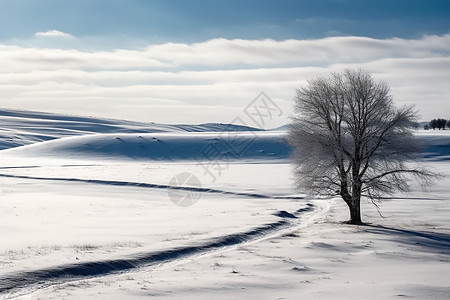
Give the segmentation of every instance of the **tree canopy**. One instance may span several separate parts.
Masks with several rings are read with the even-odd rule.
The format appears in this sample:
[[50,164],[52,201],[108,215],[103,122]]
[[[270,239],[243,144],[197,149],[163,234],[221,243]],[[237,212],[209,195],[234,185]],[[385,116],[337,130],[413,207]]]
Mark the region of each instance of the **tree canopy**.
[[294,170],[297,184],[302,190],[315,194],[340,195],[350,209],[350,223],[361,224],[360,201],[362,196],[366,196],[373,200],[398,191],[407,191],[409,187],[409,178],[414,177],[422,183],[431,181],[434,174],[411,164],[420,150],[412,135],[412,129],[417,119],[415,109],[411,106],[395,108],[389,87],[385,82],[375,80],[370,73],[360,69],[356,70],[347,69],[341,73],[334,73],[329,77],[321,77],[310,80],[306,86],[297,90],[294,108],[295,114],[291,123],[288,137],[293,149]]

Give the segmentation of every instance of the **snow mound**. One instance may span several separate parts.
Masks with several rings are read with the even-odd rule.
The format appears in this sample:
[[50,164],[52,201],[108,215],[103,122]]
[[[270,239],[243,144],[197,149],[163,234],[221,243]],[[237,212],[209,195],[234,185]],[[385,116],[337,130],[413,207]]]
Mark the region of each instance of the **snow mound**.
[[0,151],[1,156],[25,157],[40,158],[38,157],[65,159],[103,160],[146,160],[167,161],[184,160],[211,161],[244,159],[242,160],[279,160],[288,158],[290,150],[283,132],[271,132],[261,131],[259,132],[220,132],[216,133],[210,132],[183,132],[148,133],[138,134],[95,134],[63,138]]
[[257,131],[258,129],[245,126],[226,124],[219,124],[213,123],[197,125],[172,125],[148,123],[143,123],[123,120],[103,119],[88,117],[82,117],[36,112],[0,109],[0,150],[31,144],[38,142],[51,140],[63,137],[100,133],[144,133],[167,132],[211,132],[234,131]]

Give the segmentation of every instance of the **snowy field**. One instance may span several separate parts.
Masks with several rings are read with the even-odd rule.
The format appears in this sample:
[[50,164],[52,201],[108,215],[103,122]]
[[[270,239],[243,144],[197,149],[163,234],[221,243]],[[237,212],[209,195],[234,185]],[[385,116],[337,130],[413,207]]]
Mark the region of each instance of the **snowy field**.
[[[293,189],[288,148],[280,131],[247,131],[251,128],[219,124],[189,125],[162,125],[1,110],[0,196],[0,298],[13,299],[211,299],[450,299],[450,132],[420,132],[416,134],[418,142],[427,144],[424,163],[444,176],[425,193],[415,188],[410,192],[379,203],[382,217],[368,200],[363,203],[363,219],[369,226],[354,226],[341,224],[349,217],[344,203],[338,199],[311,198]],[[182,173],[196,176],[198,180],[176,181]]]

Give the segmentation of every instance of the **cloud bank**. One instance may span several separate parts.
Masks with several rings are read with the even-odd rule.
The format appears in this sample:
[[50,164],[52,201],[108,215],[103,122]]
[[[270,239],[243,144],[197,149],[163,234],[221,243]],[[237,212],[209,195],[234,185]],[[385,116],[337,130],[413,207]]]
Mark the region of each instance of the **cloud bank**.
[[[350,67],[361,67],[373,73],[376,78],[387,81],[391,86],[394,99],[398,105],[415,104],[424,119],[449,116],[441,113],[450,113],[450,87],[447,82],[450,77],[450,34],[441,36],[425,36],[420,39],[377,39],[362,37],[332,37],[314,40],[272,40],[214,39],[194,44],[170,43],[151,45],[137,50],[87,51],[69,49],[26,47],[0,44],[0,106],[4,107],[59,112],[84,115],[93,115],[168,123],[230,122],[263,90],[284,110],[283,116],[268,125],[275,126],[288,122],[295,89],[304,85],[309,78]],[[59,36],[64,33],[57,31],[49,31],[47,36]]]

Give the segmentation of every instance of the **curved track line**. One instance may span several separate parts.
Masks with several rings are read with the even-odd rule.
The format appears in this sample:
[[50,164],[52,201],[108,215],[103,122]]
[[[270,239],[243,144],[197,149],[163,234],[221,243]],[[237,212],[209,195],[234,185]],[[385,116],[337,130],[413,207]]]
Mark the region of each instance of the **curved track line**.
[[[128,258],[88,262],[75,264],[70,264],[32,271],[19,272],[5,275],[0,278],[0,293],[11,293],[21,289],[37,287],[41,288],[64,282],[77,280],[112,274],[127,271],[141,267],[145,267],[163,264],[175,261],[181,259],[203,254],[226,247],[233,246],[261,238],[273,232],[292,225],[292,221],[283,217],[282,220],[257,227],[249,231],[223,236],[204,244],[191,246],[181,247],[161,251],[137,254]],[[305,207],[296,211],[293,215],[297,217],[302,213],[308,212],[314,210],[314,204],[308,203]]]
[[183,190],[187,191],[207,193],[212,193],[226,195],[231,195],[249,197],[253,198],[276,199],[304,199],[304,197],[294,196],[274,196],[252,193],[234,192],[208,188],[195,187],[181,186],[175,186],[159,184],[145,183],[138,182],[116,181],[105,180],[89,179],[70,178],[50,177],[42,177],[28,176],[18,175],[0,174],[0,177],[27,179],[39,180],[58,181],[75,182],[95,184],[109,185],[120,186],[128,186],[148,188],[159,189]]

